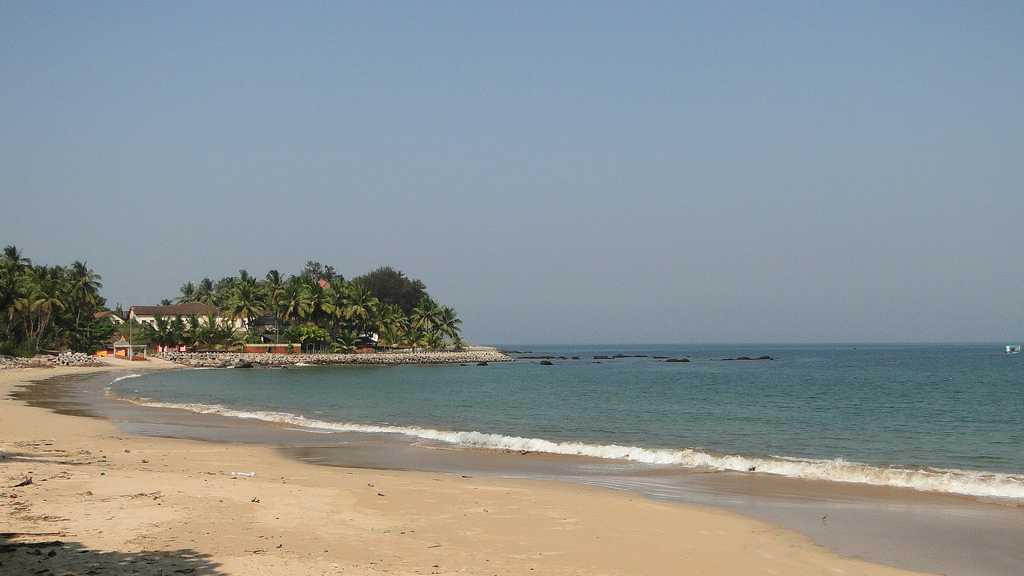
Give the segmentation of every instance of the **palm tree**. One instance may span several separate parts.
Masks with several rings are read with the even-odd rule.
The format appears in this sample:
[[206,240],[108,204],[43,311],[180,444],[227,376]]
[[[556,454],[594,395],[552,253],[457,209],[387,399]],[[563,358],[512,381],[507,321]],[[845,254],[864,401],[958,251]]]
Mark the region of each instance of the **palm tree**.
[[257,280],[249,274],[246,269],[240,269],[239,272],[238,282],[242,284],[247,284],[255,286]]
[[180,294],[176,301],[179,303],[193,302],[197,300],[197,290],[196,286],[192,281],[188,281],[181,286],[179,290]]
[[453,307],[443,306],[440,311],[438,327],[441,335],[450,338],[453,344],[457,348],[462,348],[462,343],[460,335],[462,321],[458,317]]
[[252,325],[252,320],[263,313],[265,304],[263,296],[254,281],[244,281],[238,283],[235,287],[230,299],[227,304],[227,312],[229,317],[233,320],[237,318],[242,318],[245,327]]
[[343,279],[337,278],[331,280],[330,289],[326,291],[325,298],[322,306],[323,310],[329,318],[331,323],[332,332],[337,333],[338,324],[347,319],[349,304],[349,293],[348,288],[345,284]]
[[75,310],[75,316],[74,329],[76,334],[80,329],[82,313],[85,312],[90,314],[94,312],[100,301],[99,290],[103,285],[101,281],[102,277],[89,268],[84,262],[76,261],[72,264],[70,271],[70,283],[71,303]]
[[33,301],[31,297],[26,295],[15,299],[13,303],[8,309],[9,321],[12,327],[12,329],[19,324],[23,325],[24,334],[30,338],[34,330],[34,324],[33,320],[34,312]]
[[19,272],[26,267],[31,266],[31,260],[28,258],[23,256],[23,253],[14,245],[9,245],[4,248],[3,253],[5,259],[14,266],[15,272]]
[[360,334],[365,334],[368,330],[374,315],[373,313],[379,302],[370,292],[367,288],[357,284],[350,284],[348,291],[348,301],[345,313],[346,319],[349,320]]
[[306,291],[308,296],[309,308],[306,318],[315,322],[324,316],[326,312],[324,308],[327,298],[327,293],[318,281],[304,281]]
[[265,277],[265,283],[264,287],[268,308],[274,317],[275,325],[275,343],[279,343],[280,329],[280,319],[282,303],[286,293],[284,280],[281,274],[276,270],[270,270]]
[[204,277],[199,283],[196,289],[194,297],[195,301],[201,302],[212,306],[214,299],[215,285],[211,279]]
[[185,343],[191,351],[199,342],[202,334],[202,326],[199,317],[196,315],[191,315],[186,318],[184,329],[182,333]]
[[307,287],[301,278],[293,277],[286,286],[284,295],[282,299],[282,315],[284,319],[290,323],[294,323],[306,318],[312,313],[312,303],[308,292]]
[[396,304],[385,304],[380,306],[377,316],[378,320],[378,328],[382,343],[388,346],[392,347],[400,343],[408,328],[408,320],[402,312],[401,308]]
[[238,284],[238,279],[234,277],[226,277],[217,281],[213,288],[211,300],[211,304],[219,308],[226,307],[232,296],[236,285]]
[[421,300],[420,304],[415,307],[410,317],[410,322],[411,326],[419,336],[427,336],[441,333],[442,313],[441,309],[437,303],[428,297],[426,297]]
[[172,345],[172,335],[169,323],[166,318],[160,315],[156,315],[152,326],[146,325],[145,332],[149,337],[149,341],[160,348]]
[[60,299],[58,283],[51,276],[43,280],[36,288],[31,297],[31,308],[38,318],[35,332],[32,337],[36,351],[38,351],[41,337],[52,319],[54,311],[64,309],[66,304]]
[[342,330],[331,344],[331,351],[336,352],[341,352],[345,353],[353,351],[356,345],[356,336],[351,330]]

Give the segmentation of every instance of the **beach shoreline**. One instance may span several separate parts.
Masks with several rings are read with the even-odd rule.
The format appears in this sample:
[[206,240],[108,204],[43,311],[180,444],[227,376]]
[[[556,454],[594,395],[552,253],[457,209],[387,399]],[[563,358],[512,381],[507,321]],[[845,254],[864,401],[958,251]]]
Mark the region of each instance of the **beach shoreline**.
[[[756,573],[819,574],[839,569],[852,574],[901,574],[907,572],[836,555],[799,534],[729,512],[697,506],[657,502],[635,495],[556,482],[468,477],[442,473],[341,468],[308,464],[286,456],[270,446],[207,442],[126,435],[109,420],[62,415],[10,399],[0,402],[0,431],[6,487],[32,476],[32,485],[3,489],[3,505],[9,509],[0,532],[22,534],[10,540],[4,566],[29,567],[45,564],[68,571],[87,558],[100,564],[126,554],[165,570],[173,566],[203,574],[390,573],[645,574],[689,571],[714,574]],[[0,395],[7,397],[15,387],[57,376],[109,372],[117,369],[54,368],[0,371]],[[39,558],[29,542],[61,540]]]

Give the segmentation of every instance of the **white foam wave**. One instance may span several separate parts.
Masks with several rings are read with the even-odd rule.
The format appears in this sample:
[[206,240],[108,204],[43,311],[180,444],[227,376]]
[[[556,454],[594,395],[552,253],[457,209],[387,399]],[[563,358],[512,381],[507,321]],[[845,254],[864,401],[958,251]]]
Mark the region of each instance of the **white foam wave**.
[[470,431],[449,431],[424,428],[323,421],[289,413],[266,411],[240,411],[217,405],[157,402],[135,399],[130,401],[147,406],[188,410],[192,412],[266,421],[322,431],[398,434],[465,447],[571,455],[712,470],[764,473],[796,478],[910,488],[915,490],[1009,499],[1024,499],[1024,476],[1011,474],[953,469],[918,469],[874,466],[837,459],[828,460],[781,457],[762,458],[737,455],[720,455],[693,449],[658,449],[616,445],[602,445],[577,442],[556,442],[539,438],[529,438]]
[[134,373],[132,374],[124,375],[116,378],[112,380],[110,384],[113,384],[126,379],[135,378],[141,377],[141,374]]

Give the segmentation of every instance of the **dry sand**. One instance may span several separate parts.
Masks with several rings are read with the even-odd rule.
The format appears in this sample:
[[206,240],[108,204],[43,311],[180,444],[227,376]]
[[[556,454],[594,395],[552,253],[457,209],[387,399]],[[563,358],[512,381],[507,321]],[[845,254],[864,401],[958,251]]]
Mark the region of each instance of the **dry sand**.
[[[98,369],[57,368],[0,371],[0,562],[2,575],[125,574],[167,575],[442,574],[502,575],[531,574],[780,574],[904,574],[908,572],[838,556],[795,533],[724,511],[650,501],[639,496],[552,482],[499,480],[417,472],[347,469],[313,465],[286,458],[270,447],[127,436],[102,419],[60,415],[7,398],[12,388],[21,383]],[[256,473],[251,477],[232,476],[232,472]],[[30,476],[31,485],[12,487]]]

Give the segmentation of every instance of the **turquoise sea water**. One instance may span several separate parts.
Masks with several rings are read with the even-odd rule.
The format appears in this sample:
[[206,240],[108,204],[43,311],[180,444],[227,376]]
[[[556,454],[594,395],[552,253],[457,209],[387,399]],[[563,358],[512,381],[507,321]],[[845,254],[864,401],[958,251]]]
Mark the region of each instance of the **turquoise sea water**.
[[[186,409],[265,419],[323,431],[389,433],[457,445],[586,455],[654,465],[765,472],[791,476],[884,484],[978,495],[1024,498],[1024,356],[1007,356],[998,345],[684,346],[515,346],[534,355],[566,356],[547,367],[532,359],[488,366],[312,367],[283,370],[189,370],[155,374],[117,381],[112,388],[117,395]],[[771,361],[723,361],[725,357],[771,355]],[[593,355],[649,355],[594,362]],[[652,356],[689,357],[690,363],[667,363]]]

